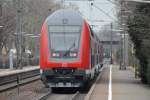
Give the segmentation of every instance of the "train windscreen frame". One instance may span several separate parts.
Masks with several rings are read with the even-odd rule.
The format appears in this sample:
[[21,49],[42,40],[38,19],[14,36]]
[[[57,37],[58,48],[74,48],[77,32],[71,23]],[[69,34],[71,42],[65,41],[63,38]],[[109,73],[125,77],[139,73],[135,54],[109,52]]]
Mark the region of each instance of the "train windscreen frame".
[[78,58],[80,43],[81,30],[81,26],[77,25],[50,25],[48,26],[49,32],[49,43],[51,58],[57,60],[66,60],[71,58],[72,60],[76,60]]

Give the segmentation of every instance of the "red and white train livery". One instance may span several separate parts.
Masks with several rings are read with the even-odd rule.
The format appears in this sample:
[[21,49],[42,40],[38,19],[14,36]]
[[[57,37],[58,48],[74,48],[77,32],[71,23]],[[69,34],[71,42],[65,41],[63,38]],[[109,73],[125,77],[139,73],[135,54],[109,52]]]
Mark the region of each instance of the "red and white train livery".
[[95,35],[87,22],[82,17],[78,12],[70,10],[66,10],[62,9],[64,10],[59,10],[50,15],[45,21],[42,27],[41,33],[40,50],[40,68],[41,78],[44,83],[50,87],[82,87],[97,75],[103,63],[103,50],[102,45],[100,41],[96,35]]

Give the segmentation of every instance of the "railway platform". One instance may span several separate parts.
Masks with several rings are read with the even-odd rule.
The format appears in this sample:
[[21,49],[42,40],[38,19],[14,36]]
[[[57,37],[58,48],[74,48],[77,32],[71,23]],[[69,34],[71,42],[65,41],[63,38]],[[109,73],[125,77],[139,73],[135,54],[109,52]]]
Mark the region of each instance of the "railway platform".
[[23,67],[22,69],[0,69],[0,77],[2,77],[6,76],[20,73],[25,72],[26,72],[34,70],[39,69],[39,66],[25,66],[27,67]]
[[102,73],[100,78],[99,78],[95,84],[95,87],[93,88],[94,89],[89,91],[93,91],[89,93],[91,94],[87,93],[89,94],[86,97],[88,96],[88,98],[89,99],[84,98],[87,100],[120,100],[149,100],[150,98],[150,86],[146,85],[141,83],[140,79],[137,79],[135,78],[133,70],[132,70],[129,68],[126,69],[128,70],[119,70],[119,66],[115,65],[111,65],[112,69],[111,71],[110,65],[107,65],[104,69]]
[[16,86],[20,84],[28,83],[28,82],[39,79],[40,70],[39,72],[39,66],[26,66],[28,67],[24,67],[21,69],[0,69],[0,92]]

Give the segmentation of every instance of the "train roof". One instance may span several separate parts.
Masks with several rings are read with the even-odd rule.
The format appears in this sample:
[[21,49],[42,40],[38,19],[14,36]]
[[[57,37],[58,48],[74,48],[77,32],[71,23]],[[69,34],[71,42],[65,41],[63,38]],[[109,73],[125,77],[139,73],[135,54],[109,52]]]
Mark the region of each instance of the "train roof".
[[63,24],[68,25],[82,25],[84,20],[80,14],[79,12],[73,10],[61,9],[62,10],[58,10],[53,13],[49,16],[48,17],[46,20],[46,23],[49,25],[65,25]]

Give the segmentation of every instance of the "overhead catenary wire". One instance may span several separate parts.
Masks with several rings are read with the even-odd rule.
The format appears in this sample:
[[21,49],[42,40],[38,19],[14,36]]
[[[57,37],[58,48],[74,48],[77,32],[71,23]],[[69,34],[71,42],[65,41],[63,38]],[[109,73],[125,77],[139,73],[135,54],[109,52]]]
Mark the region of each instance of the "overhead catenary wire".
[[112,4],[117,5],[119,5],[111,0],[106,0]]
[[98,7],[94,4],[92,4],[92,5],[103,13],[108,17],[113,20],[116,21],[118,21],[116,19],[109,15],[109,14],[99,7]]
[[128,2],[132,2],[143,3],[150,3],[150,1],[148,0],[124,0]]

